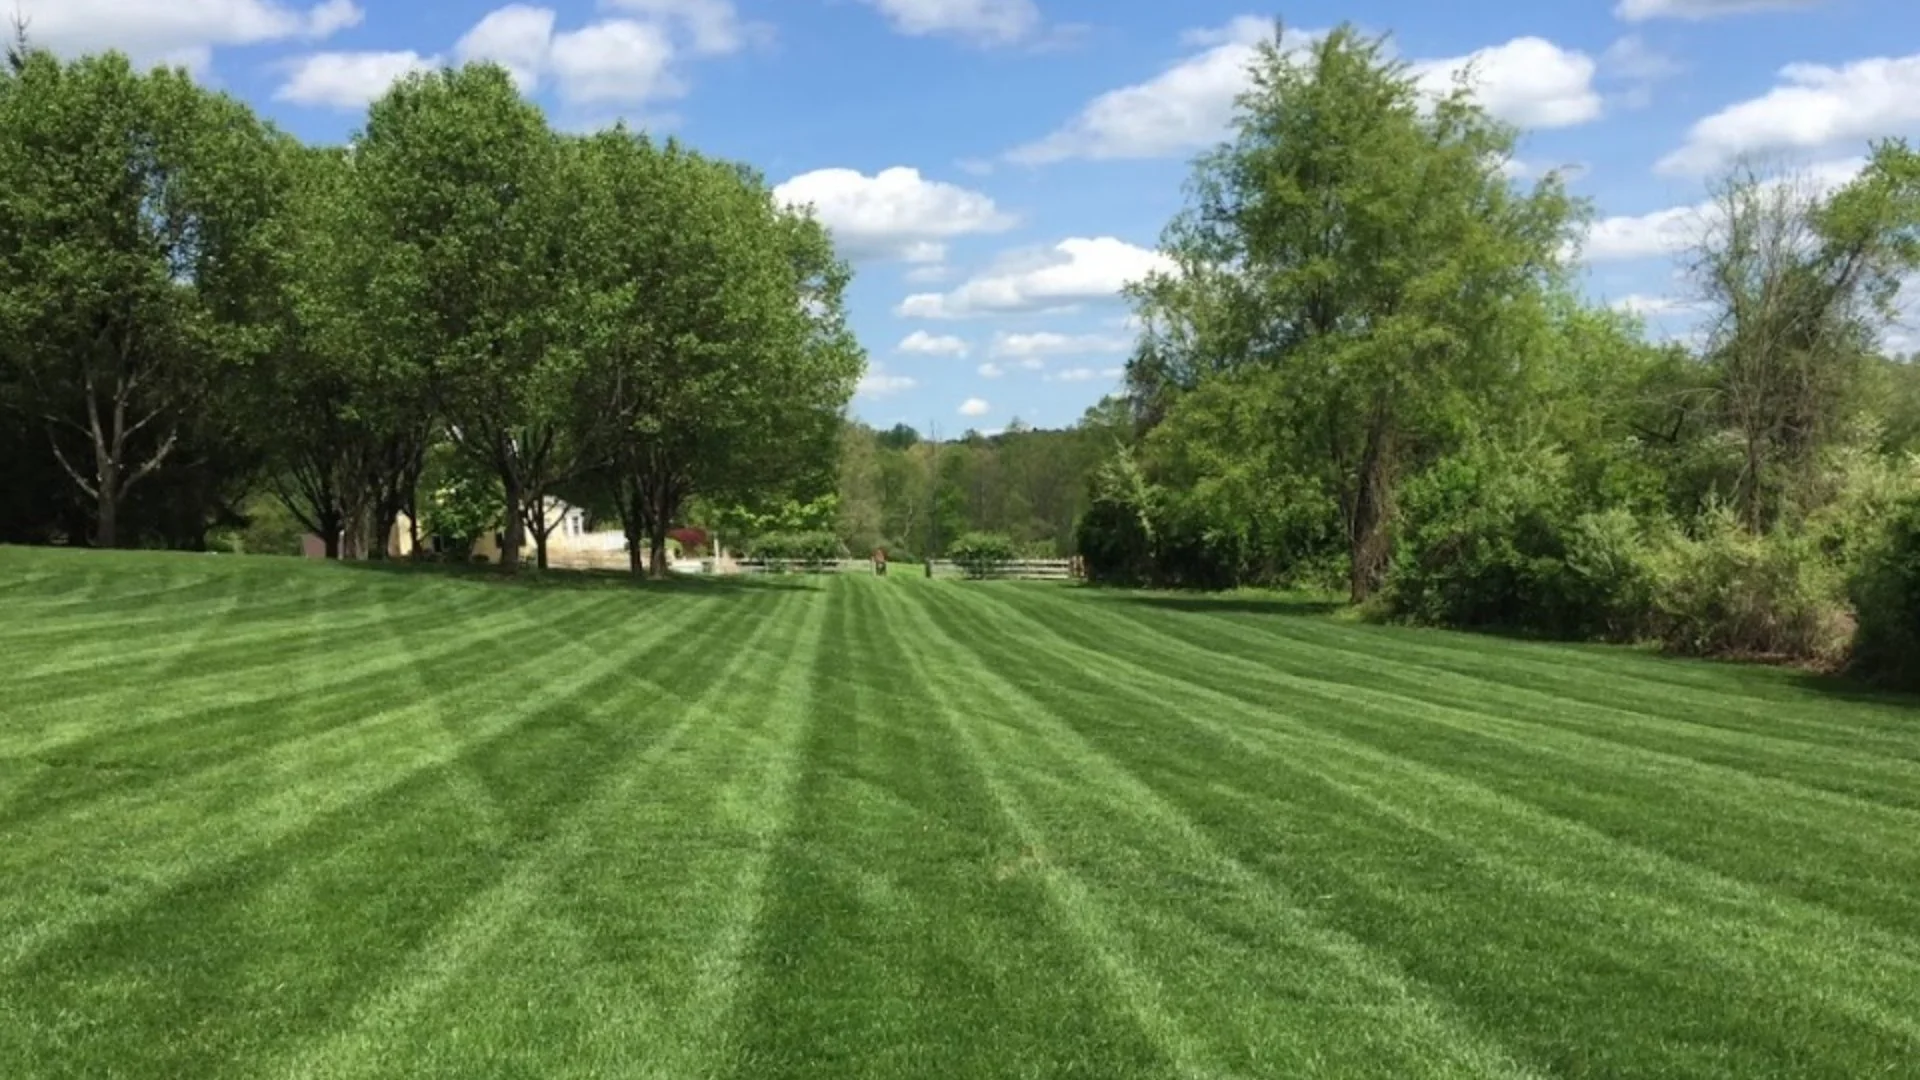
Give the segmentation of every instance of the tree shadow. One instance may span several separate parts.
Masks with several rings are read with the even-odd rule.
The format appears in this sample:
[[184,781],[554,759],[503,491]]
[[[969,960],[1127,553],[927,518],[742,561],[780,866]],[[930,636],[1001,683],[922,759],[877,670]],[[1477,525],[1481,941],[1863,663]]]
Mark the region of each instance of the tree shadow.
[[1089,591],[1105,602],[1126,604],[1172,611],[1203,614],[1237,613],[1275,616],[1314,617],[1330,615],[1345,608],[1345,604],[1323,598],[1284,594],[1269,596],[1186,594]]
[[1798,671],[1791,676],[1790,681],[1795,687],[1851,704],[1873,706],[1914,712],[1920,721],[1920,692],[1903,690],[1870,681],[1860,676],[1843,672],[1833,673],[1810,671]]
[[440,579],[511,589],[567,591],[629,591],[659,594],[689,594],[710,595],[821,590],[825,585],[818,575],[674,575],[664,580],[655,580],[618,570],[530,569],[508,572],[490,564],[422,563],[403,559],[381,561],[342,561],[335,565],[357,572],[400,578]]

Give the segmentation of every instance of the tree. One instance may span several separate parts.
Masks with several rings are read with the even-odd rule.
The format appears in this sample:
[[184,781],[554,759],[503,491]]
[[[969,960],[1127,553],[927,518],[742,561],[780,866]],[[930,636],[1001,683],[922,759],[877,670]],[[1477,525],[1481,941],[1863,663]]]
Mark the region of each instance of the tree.
[[778,493],[801,499],[831,492],[833,451],[863,358],[845,326],[842,295],[849,275],[818,223],[778,207],[764,181],[748,170],[615,129],[591,139],[581,252],[586,380],[605,420],[599,457],[608,464],[637,568],[640,540],[646,539],[651,573],[666,575],[666,535],[691,499],[700,495],[718,503],[762,504]]
[[185,71],[162,69],[141,75],[118,53],[64,63],[44,51],[18,55],[0,98],[0,340],[60,467],[93,504],[93,543],[106,548],[121,543],[120,512],[129,494],[170,462],[202,415],[208,397],[261,352],[260,314],[275,285],[268,238],[285,193],[273,137],[243,104],[199,87]]
[[1878,327],[1891,320],[1901,281],[1920,266],[1920,157],[1900,141],[1877,144],[1862,174],[1830,196],[1822,196],[1802,177],[1769,178],[1742,167],[1720,183],[1710,229],[1695,255],[1693,273],[1712,312],[1707,348],[1726,425],[1737,434],[1743,454],[1735,496],[1744,522],[1755,533],[1773,524],[1795,499],[1820,451],[1836,438],[1859,404],[1857,392],[1877,345]]
[[1277,38],[1262,44],[1251,67],[1252,87],[1240,99],[1233,140],[1196,164],[1190,206],[1170,225],[1162,244],[1177,266],[1133,291],[1147,331],[1129,371],[1140,409],[1150,418],[1182,391],[1215,373],[1250,365],[1281,372],[1291,406],[1276,426],[1337,504],[1349,552],[1351,596],[1362,601],[1379,586],[1389,561],[1395,488],[1411,462],[1460,434],[1476,412],[1504,393],[1538,329],[1541,292],[1561,275],[1560,251],[1570,237],[1577,210],[1554,176],[1518,192],[1500,171],[1516,135],[1476,106],[1466,84],[1429,101],[1406,65],[1386,59],[1385,43],[1343,27],[1299,54],[1281,49]]
[[372,105],[365,130],[353,145],[354,166],[366,198],[368,234],[383,248],[371,313],[384,337],[429,362],[438,407],[457,446],[500,478],[506,502],[502,566],[518,566],[527,498],[549,484],[561,405],[549,364],[561,354],[557,347],[561,252],[568,231],[556,215],[559,150],[539,109],[522,98],[504,67],[478,64],[406,77]]

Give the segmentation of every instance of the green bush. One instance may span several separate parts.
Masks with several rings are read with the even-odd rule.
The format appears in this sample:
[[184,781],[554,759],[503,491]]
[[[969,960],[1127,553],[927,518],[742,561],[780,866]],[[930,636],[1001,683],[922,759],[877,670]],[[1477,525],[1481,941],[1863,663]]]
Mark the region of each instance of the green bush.
[[770,533],[755,540],[749,548],[751,556],[767,561],[773,567],[785,569],[795,565],[805,568],[813,568],[845,557],[846,549],[837,536],[830,531]]
[[1668,650],[1689,654],[1763,657],[1832,663],[1846,653],[1849,620],[1844,597],[1844,576],[1823,554],[1815,536],[1782,530],[1758,535],[1744,529],[1730,509],[1716,505],[1703,514],[1693,536],[1671,535],[1657,551],[1653,630]]
[[1075,524],[1075,548],[1084,563],[1089,581],[1099,584],[1125,586],[1145,585],[1153,577],[1155,493],[1131,452],[1121,450],[1101,465],[1091,478],[1089,506]]
[[1571,636],[1619,641],[1636,641],[1651,630],[1658,575],[1647,527],[1628,510],[1617,508],[1579,516],[1564,535],[1564,563],[1557,581],[1563,629]]
[[1878,542],[1866,556],[1849,589],[1856,610],[1858,623],[1854,641],[1852,663],[1857,673],[1872,679],[1909,688],[1920,688],[1920,495],[1903,500],[1888,517]]
[[969,577],[984,577],[1017,558],[1016,544],[1008,537],[998,534],[975,532],[964,535],[948,547],[947,556],[958,564]]
[[1455,626],[1523,628],[1566,634],[1581,620],[1566,612],[1565,535],[1570,529],[1565,459],[1553,453],[1483,448],[1447,458],[1405,485],[1400,498],[1400,533],[1384,602],[1389,612],[1415,621]]

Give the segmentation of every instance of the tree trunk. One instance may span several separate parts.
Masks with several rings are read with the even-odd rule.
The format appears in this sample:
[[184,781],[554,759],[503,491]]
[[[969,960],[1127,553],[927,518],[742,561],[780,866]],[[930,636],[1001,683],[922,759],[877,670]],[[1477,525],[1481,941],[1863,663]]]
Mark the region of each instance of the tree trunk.
[[94,543],[97,548],[112,549],[118,545],[118,533],[117,518],[119,495],[115,481],[117,471],[112,464],[103,462],[101,466],[97,500],[97,516]]
[[524,524],[521,518],[523,502],[521,487],[515,469],[504,470],[503,481],[507,503],[500,557],[500,564],[503,569],[513,571],[519,568],[521,551],[524,537]]
[[662,516],[653,522],[650,531],[650,577],[655,581],[666,580],[669,575],[667,556],[667,524]]
[[1382,408],[1373,420],[1360,464],[1349,531],[1351,571],[1350,578],[1350,600],[1356,604],[1366,602],[1383,583],[1391,553],[1392,486],[1394,469],[1395,439],[1390,416]]
[[545,571],[549,568],[548,549],[548,533],[542,530],[535,532],[536,566],[539,571]]
[[322,533],[322,537],[324,558],[331,561],[338,561],[341,557],[341,536],[339,526],[336,526]]

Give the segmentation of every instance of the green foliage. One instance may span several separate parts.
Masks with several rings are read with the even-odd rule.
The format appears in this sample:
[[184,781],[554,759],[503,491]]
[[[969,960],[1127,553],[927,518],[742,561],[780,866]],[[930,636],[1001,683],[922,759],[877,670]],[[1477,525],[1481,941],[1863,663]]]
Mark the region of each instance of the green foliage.
[[[1278,454],[1292,477],[1317,489],[1317,503],[1337,508],[1356,601],[1374,590],[1389,558],[1395,489],[1414,464],[1472,434],[1478,420],[1517,400],[1545,320],[1547,291],[1560,280],[1560,252],[1579,216],[1556,177],[1521,192],[1498,168],[1512,152],[1516,133],[1488,117],[1464,86],[1433,103],[1407,66],[1391,59],[1385,43],[1343,27],[1303,50],[1263,42],[1251,67],[1252,89],[1241,98],[1233,141],[1197,163],[1190,206],[1169,226],[1162,244],[1179,271],[1155,276],[1134,291],[1147,330],[1128,376],[1148,418],[1163,417],[1209,380],[1246,367],[1273,372],[1281,391],[1270,395],[1260,452]],[[1230,559],[1246,557],[1247,541],[1220,536],[1219,521],[1245,516],[1228,513],[1166,552],[1212,549]],[[1240,570],[1214,568],[1208,577],[1235,580]]]
[[782,567],[790,565],[813,567],[847,557],[847,550],[836,535],[827,531],[809,531],[805,532],[774,532],[755,538],[749,549],[751,556]]
[[440,537],[449,542],[458,550],[464,550],[480,537],[500,529],[505,523],[505,501],[498,476],[491,471],[474,467],[469,459],[462,458],[428,491],[422,503],[424,535]]
[[1857,612],[1858,623],[1852,660],[1856,670],[1870,678],[1910,688],[1920,688],[1920,495],[1906,497],[1887,517],[1877,541],[1867,553],[1849,591]]
[[1099,467],[1090,480],[1091,494],[1088,508],[1076,524],[1076,549],[1084,560],[1089,581],[1101,584],[1128,586],[1145,584],[1153,580],[1156,543],[1155,521],[1158,498],[1132,453],[1123,447]]
[[974,532],[963,535],[948,546],[947,556],[960,565],[968,576],[985,577],[1019,557],[1018,547],[1011,538],[1001,534]]
[[[278,284],[271,225],[287,195],[274,134],[235,98],[207,91],[180,69],[138,73],[119,53],[62,61],[46,51],[24,50],[0,87],[0,367],[0,385],[9,384],[55,454],[62,473],[88,501],[94,543],[112,547],[124,539],[119,514],[129,495],[165,468],[208,457],[239,465],[247,458],[230,444],[248,432],[222,422],[237,375],[262,354],[268,338],[261,317]],[[205,531],[207,516],[172,524],[165,531]],[[182,475],[172,494],[200,483]]]
[[1696,522],[1694,535],[1671,534],[1656,555],[1657,582],[1653,614],[1654,632],[1669,650],[1692,655],[1725,655],[1806,660],[1831,664],[1841,659],[1848,644],[1844,576],[1807,535],[1781,530],[1757,535],[1746,529],[1733,507],[1716,505]]
[[1563,632],[1567,616],[1558,602],[1566,556],[1564,533],[1572,515],[1565,456],[1533,446],[1510,450],[1483,444],[1446,459],[1406,485],[1400,505],[1404,522],[1390,578],[1390,608],[1400,615],[1421,621],[1463,626],[1504,626]]

